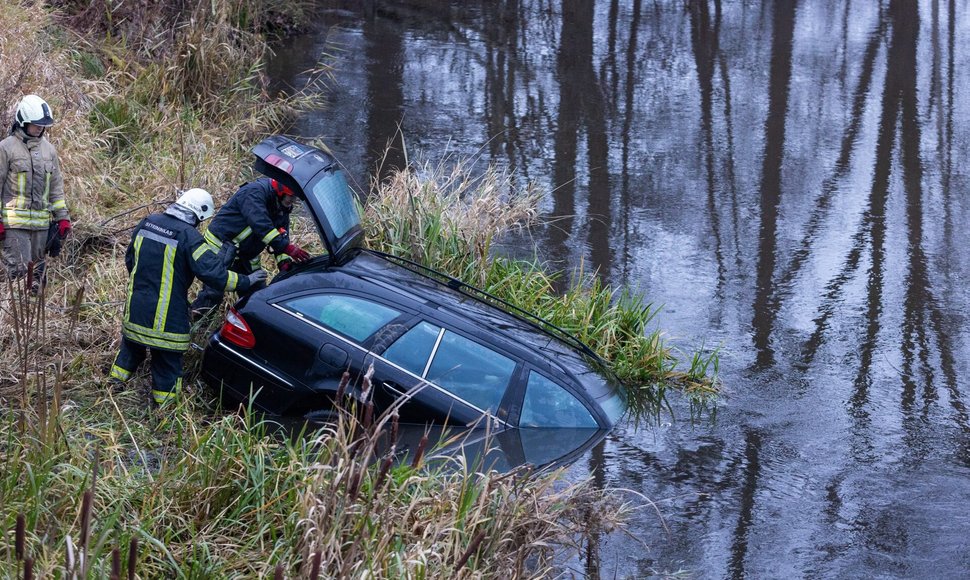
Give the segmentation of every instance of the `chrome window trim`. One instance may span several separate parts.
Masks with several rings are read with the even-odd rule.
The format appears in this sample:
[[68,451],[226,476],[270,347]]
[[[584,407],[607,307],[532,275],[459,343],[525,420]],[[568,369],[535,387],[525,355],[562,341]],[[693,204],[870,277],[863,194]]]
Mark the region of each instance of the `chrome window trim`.
[[[499,422],[502,426],[511,427],[509,423],[490,412],[477,406],[434,383],[430,382],[408,370],[363,347],[356,343],[312,320],[300,313],[286,308],[279,303],[272,303],[271,306],[290,316],[295,318],[331,336],[361,352],[377,359],[414,378],[421,384],[429,386],[457,401],[477,411],[487,418]],[[440,328],[437,341],[424,371],[426,374],[443,335],[445,329],[436,324]]]
[[294,385],[289,381],[280,376],[259,363],[255,361],[251,358],[244,355],[228,345],[223,340],[219,340],[217,344],[225,350],[231,353],[237,357],[243,360],[292,389],[294,388]]
[[439,326],[439,331],[434,345],[422,373],[421,378],[426,380],[427,375],[434,360],[438,349],[441,343],[445,331],[444,327]]

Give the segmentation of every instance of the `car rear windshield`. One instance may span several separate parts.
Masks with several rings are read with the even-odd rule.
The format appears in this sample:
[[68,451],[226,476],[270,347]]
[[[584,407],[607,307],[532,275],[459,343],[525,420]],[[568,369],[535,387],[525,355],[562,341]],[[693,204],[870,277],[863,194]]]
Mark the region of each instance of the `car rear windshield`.
[[315,183],[308,195],[312,196],[323,210],[336,238],[341,238],[349,231],[360,223],[359,213],[356,206],[356,198],[347,183],[342,171],[338,170],[327,173]]

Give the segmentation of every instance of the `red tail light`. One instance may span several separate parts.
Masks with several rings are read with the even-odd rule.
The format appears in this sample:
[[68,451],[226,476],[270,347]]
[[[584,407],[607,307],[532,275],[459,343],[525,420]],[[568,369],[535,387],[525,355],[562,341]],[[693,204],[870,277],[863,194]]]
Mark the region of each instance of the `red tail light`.
[[256,342],[255,337],[245,320],[234,308],[230,308],[226,314],[224,323],[220,330],[221,337],[231,343],[244,348],[250,349],[256,346]]

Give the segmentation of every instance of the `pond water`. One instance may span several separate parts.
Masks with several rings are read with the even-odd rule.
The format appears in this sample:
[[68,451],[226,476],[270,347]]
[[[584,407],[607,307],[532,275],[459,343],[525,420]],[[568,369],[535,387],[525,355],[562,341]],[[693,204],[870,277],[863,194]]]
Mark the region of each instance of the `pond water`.
[[687,577],[970,577],[970,416],[968,302],[967,202],[970,113],[970,4],[965,0],[811,0],[723,2],[719,0],[539,0],[393,1],[321,2],[318,31],[286,40],[268,70],[277,85],[300,86],[321,54],[337,56],[337,83],[328,93],[329,107],[302,116],[293,132],[325,141],[362,184],[382,161],[385,170],[419,155],[433,162],[464,157],[508,168],[549,192],[541,206],[547,224],[508,244],[508,252],[538,256],[554,267],[594,269],[610,284],[637,289],[662,310],[655,321],[683,351],[720,347],[720,374],[727,391],[714,416],[691,422],[688,406],[674,397],[675,416],[647,425],[623,425],[571,465],[571,478],[592,474],[596,485],[627,489],[632,502],[657,504],[637,511],[626,533],[595,536],[581,558],[565,564],[570,575],[607,578],[644,577],[680,572]]

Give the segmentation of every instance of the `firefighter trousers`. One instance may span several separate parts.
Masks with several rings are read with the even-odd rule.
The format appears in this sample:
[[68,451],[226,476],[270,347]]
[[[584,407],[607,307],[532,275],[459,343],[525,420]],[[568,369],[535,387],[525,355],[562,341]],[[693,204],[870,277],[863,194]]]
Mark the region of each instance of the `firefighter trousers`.
[[27,274],[29,262],[34,264],[31,286],[36,288],[41,282],[46,283],[46,277],[45,247],[47,239],[47,230],[30,230],[15,228],[6,229],[6,235],[3,241],[3,261],[7,276],[14,280],[19,280]]
[[152,378],[152,393],[154,401],[160,405],[176,399],[181,388],[182,376],[182,360],[184,353],[149,347],[133,341],[126,337],[122,337],[121,347],[110,372],[110,379],[125,383],[138,368],[150,352],[150,366]]

